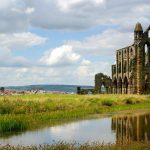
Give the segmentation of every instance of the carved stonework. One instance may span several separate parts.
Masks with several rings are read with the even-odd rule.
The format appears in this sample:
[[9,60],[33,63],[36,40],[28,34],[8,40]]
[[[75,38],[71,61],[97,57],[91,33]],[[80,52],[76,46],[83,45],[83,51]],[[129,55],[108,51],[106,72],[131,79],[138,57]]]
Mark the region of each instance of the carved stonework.
[[[150,30],[150,26],[145,30],[147,31],[143,31],[141,23],[137,23],[134,32],[134,43],[130,46],[120,49],[116,51],[116,64],[112,66],[112,79],[100,73],[95,76],[95,89],[97,93],[101,93],[101,88],[100,88],[102,84],[107,88],[111,89],[108,93],[113,92],[111,93],[118,94],[150,94],[150,39],[149,35]],[[145,46],[146,44],[147,48],[146,50]],[[145,78],[146,75],[146,80]]]

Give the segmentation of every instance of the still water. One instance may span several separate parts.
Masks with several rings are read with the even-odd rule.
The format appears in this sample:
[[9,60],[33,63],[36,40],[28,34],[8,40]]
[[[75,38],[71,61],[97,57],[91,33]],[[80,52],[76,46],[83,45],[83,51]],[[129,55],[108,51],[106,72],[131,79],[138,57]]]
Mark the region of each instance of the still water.
[[90,143],[94,142],[107,143],[115,143],[119,141],[131,140],[136,141],[150,141],[150,111],[146,112],[138,112],[131,114],[121,114],[113,115],[110,117],[99,118],[90,120],[86,120],[78,121],[62,125],[47,128],[34,131],[30,132],[27,132],[12,136],[8,137],[1,137],[0,140],[0,144],[3,145],[9,144],[12,145],[25,145],[23,146],[29,145],[50,144],[62,141],[69,143],[69,142],[74,143],[72,142],[84,143],[88,142]]

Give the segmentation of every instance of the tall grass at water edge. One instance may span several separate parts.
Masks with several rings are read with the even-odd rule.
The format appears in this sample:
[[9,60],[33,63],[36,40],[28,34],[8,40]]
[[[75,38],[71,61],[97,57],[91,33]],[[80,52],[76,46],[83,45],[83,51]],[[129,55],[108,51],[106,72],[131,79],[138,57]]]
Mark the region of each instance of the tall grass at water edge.
[[48,125],[54,125],[62,122],[69,121],[73,119],[85,118],[86,117],[93,114],[98,114],[117,111],[126,110],[145,108],[150,108],[150,95],[66,95],[46,94],[42,94],[38,95],[29,95],[7,96],[0,96],[0,133],[10,132],[23,131],[29,129],[33,129]]

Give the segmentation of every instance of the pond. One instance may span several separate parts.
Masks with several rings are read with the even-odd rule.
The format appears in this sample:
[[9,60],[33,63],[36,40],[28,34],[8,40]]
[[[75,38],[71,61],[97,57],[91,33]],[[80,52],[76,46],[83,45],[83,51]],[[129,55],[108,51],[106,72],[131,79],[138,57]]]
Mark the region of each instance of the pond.
[[1,137],[0,140],[0,144],[3,145],[9,144],[14,146],[19,144],[24,146],[44,144],[51,144],[56,143],[61,141],[65,142],[70,143],[76,142],[82,144],[87,142],[92,143],[92,142],[109,143],[113,143],[132,140],[133,141],[150,141],[150,111],[142,111],[138,112],[121,114],[120,113],[102,118],[97,118],[95,119],[78,121],[70,123],[42,129],[34,131],[31,131],[14,135],[7,137]]

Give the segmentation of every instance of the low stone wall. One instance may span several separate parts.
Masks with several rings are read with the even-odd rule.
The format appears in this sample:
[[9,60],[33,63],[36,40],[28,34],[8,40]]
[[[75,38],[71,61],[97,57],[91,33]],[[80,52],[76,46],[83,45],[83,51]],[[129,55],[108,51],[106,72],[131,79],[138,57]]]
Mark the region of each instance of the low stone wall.
[[95,94],[95,89],[82,89],[81,87],[77,87],[77,94],[82,95],[91,94]]

